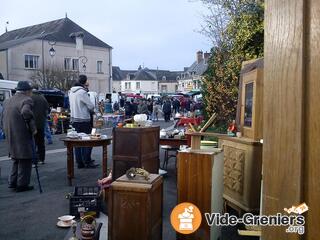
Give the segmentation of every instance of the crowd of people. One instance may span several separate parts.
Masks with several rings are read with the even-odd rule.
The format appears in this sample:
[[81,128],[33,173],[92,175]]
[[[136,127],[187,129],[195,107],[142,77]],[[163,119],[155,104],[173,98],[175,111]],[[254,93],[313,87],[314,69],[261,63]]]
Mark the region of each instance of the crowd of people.
[[[0,126],[3,130],[8,144],[8,153],[12,160],[12,167],[8,182],[10,188],[14,189],[18,192],[33,190],[33,186],[30,186],[30,180],[32,165],[35,159],[41,163],[45,163],[45,135],[51,144],[52,140],[48,130],[48,124],[47,117],[50,110],[46,99],[38,91],[38,85],[32,85],[27,81],[19,81],[16,90],[16,94],[10,98],[4,101],[0,121]],[[149,120],[158,121],[163,115],[165,122],[169,121],[175,114],[179,113],[202,112],[202,104],[200,101],[196,102],[189,98],[168,97],[143,99],[131,98],[122,97],[112,104],[110,100],[106,100],[106,102],[100,102],[98,111],[102,113],[124,110],[126,118],[130,118],[136,114],[146,114]],[[91,101],[88,94],[89,90],[89,81],[85,75],[80,75],[78,80],[70,90],[69,94],[70,110],[70,120],[74,129],[78,132],[90,134],[93,126],[93,116],[95,113],[95,107]],[[78,168],[94,168],[98,166],[91,157],[92,148],[85,147],[75,148],[75,157]]]
[[117,104],[117,109],[122,108],[124,109],[126,118],[130,118],[136,114],[146,114],[149,120],[158,121],[159,117],[163,117],[166,122],[170,121],[170,120],[175,114],[179,113],[183,114],[188,113],[192,113],[201,114],[203,106],[201,101],[194,101],[190,98],[184,98],[184,97],[180,99],[176,97],[171,98],[169,97],[164,97],[161,99],[151,99],[153,98],[145,99],[139,99],[133,98],[129,100],[124,97],[121,97],[119,105],[116,101],[113,107],[115,110],[115,104]]

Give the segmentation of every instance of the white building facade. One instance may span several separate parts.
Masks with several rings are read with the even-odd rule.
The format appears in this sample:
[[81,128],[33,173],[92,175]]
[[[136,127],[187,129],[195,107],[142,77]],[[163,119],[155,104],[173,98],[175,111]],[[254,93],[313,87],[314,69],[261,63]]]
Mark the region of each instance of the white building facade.
[[178,85],[177,78],[181,72],[176,72],[164,70],[155,70],[146,68],[142,69],[140,66],[138,70],[122,70],[118,67],[113,67],[113,88],[115,92],[128,93],[132,93],[145,95],[154,94],[163,94],[174,93],[178,90]]

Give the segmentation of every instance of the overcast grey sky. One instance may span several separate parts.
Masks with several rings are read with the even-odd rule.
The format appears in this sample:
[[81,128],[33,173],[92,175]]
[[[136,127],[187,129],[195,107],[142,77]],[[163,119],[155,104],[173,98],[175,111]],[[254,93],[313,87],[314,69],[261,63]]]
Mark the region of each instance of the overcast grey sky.
[[211,44],[209,40],[197,32],[200,28],[202,21],[202,14],[206,12],[206,8],[202,5],[200,1],[180,0],[76,0],[56,0],[52,1],[44,0],[30,0],[26,1],[10,0],[5,1],[1,0],[0,28],[0,35],[4,32],[6,21],[9,21],[8,30],[12,30],[61,18],[63,18],[67,12],[69,18],[82,27],[105,42],[113,47],[113,65],[118,66],[122,69],[136,69],[140,65],[150,68],[155,68],[171,70],[181,70],[186,66],[190,66],[195,60],[196,51],[200,50],[204,51],[210,51]]

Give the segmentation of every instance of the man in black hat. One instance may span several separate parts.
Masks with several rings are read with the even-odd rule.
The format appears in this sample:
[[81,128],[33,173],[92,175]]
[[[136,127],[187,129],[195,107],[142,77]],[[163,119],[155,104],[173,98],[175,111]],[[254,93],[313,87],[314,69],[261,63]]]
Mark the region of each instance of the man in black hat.
[[3,118],[2,118],[4,130],[8,144],[9,155],[12,159],[13,163],[11,173],[9,177],[9,188],[14,188],[18,192],[33,190],[33,185],[29,187],[32,167],[32,145],[33,137],[37,132],[33,112],[33,102],[31,98],[32,92],[32,88],[29,82],[25,81],[19,81],[16,90],[17,90],[16,94],[4,102]]

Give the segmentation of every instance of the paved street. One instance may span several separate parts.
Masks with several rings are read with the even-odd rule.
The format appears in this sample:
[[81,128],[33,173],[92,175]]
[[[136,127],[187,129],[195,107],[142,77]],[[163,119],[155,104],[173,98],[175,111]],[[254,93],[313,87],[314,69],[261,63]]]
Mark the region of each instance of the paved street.
[[[68,193],[73,191],[73,187],[67,186],[66,169],[66,150],[63,144],[60,140],[64,135],[54,135],[54,144],[47,146],[46,164],[39,166],[40,178],[43,189],[43,193],[39,194],[35,173],[33,170],[31,184],[35,185],[35,190],[21,193],[17,193],[7,188],[7,180],[11,166],[11,162],[6,156],[6,145],[4,141],[0,141],[0,165],[1,169],[0,190],[0,215],[1,213],[0,223],[2,227],[0,231],[0,239],[11,240],[43,240],[41,239],[59,240],[63,239],[68,230],[56,227],[57,217],[69,213],[69,201],[65,197]],[[165,192],[164,197],[165,207],[163,216],[164,222],[164,239],[174,239],[174,232],[171,227],[169,221],[170,212],[176,201],[176,177],[174,167],[174,163],[168,164],[169,174],[165,179],[164,186]],[[101,168],[93,169],[79,169],[75,168],[75,174],[74,185],[82,186],[95,185],[97,180],[101,175]],[[101,148],[94,148],[92,156],[99,163],[101,163]],[[111,166],[112,147],[108,146],[108,167]],[[160,122],[161,128],[170,126],[173,122],[169,123]],[[104,131],[111,136],[111,129]]]
[[[0,165],[1,169],[0,188],[0,216],[1,214],[0,223],[2,227],[0,230],[0,239],[9,240],[59,240],[63,239],[68,230],[56,227],[57,217],[69,213],[69,201],[65,197],[68,193],[73,191],[73,187],[67,186],[66,169],[66,150],[63,144],[60,140],[64,135],[54,135],[54,144],[47,146],[46,164],[39,166],[40,178],[43,189],[43,193],[39,194],[35,173],[33,170],[31,184],[35,185],[35,190],[27,192],[17,193],[7,188],[7,180],[11,165],[10,160],[5,156],[6,150],[6,145],[4,141],[0,141]],[[176,204],[176,173],[174,161],[168,163],[168,174],[164,179],[164,200],[163,223],[163,239],[167,240],[171,240],[175,239],[175,233],[170,224],[170,214],[172,209]],[[74,185],[81,186],[85,186],[96,185],[96,181],[101,175],[101,168],[93,169],[79,169],[75,168],[75,174]],[[236,228],[230,228],[225,230],[223,239],[247,239],[245,238],[239,238],[236,233]],[[99,163],[101,163],[101,148],[94,148],[92,156]],[[108,146],[108,167],[111,166],[112,147]],[[172,123],[166,123],[160,120],[159,124],[161,128],[168,128]],[[106,239],[106,226],[103,226],[100,239]],[[111,128],[103,132],[111,136]],[[161,163],[163,159],[163,152],[160,152]],[[102,208],[106,209],[105,204]]]

